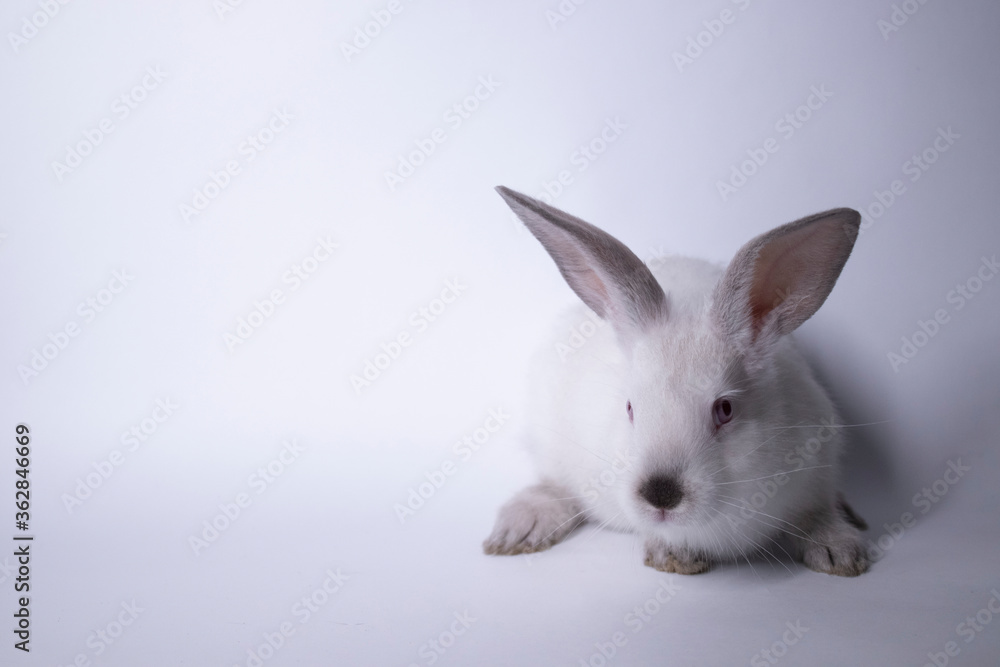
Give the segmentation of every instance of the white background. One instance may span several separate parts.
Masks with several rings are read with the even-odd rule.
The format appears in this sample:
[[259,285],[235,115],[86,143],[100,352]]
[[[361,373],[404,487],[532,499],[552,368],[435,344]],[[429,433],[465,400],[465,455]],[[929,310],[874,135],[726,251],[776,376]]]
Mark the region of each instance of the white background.
[[[49,3],[16,0],[3,6],[0,202],[0,335],[2,540],[13,537],[14,427],[31,427],[31,654],[13,650],[13,546],[1,549],[2,664],[241,665],[286,621],[293,630],[265,665],[428,665],[431,639],[449,644],[438,665],[580,665],[619,631],[627,638],[608,665],[758,664],[790,623],[809,628],[778,664],[920,665],[956,641],[955,665],[994,665],[1000,656],[1000,617],[968,636],[958,628],[998,591],[999,279],[975,283],[982,261],[1000,253],[997,219],[1000,7],[989,0],[916,3],[872,2],[563,2],[551,1],[490,3],[410,1],[355,54],[344,51],[387,2],[243,2],[229,12],[210,2]],[[775,225],[837,205],[866,210],[866,228],[831,298],[798,336],[853,427],[843,487],[886,551],[870,573],[853,580],[826,577],[791,563],[741,562],[689,579],[644,568],[636,537],[587,529],[550,551],[530,558],[486,558],[479,548],[502,501],[534,477],[519,444],[527,363],[557,311],[575,301],[540,245],[518,226],[492,187],[501,183],[538,197],[563,172],[569,172],[554,203],[618,235],[643,258],[678,252],[725,262],[749,238]],[[448,460],[457,470],[402,524],[393,507]],[[402,332],[413,342],[360,393],[349,380]],[[467,462],[452,447],[500,407],[511,417]],[[282,277],[312,252],[320,236],[340,247],[295,291]],[[227,346],[226,337],[276,288],[286,298],[244,342]],[[924,515],[912,499],[957,461],[970,469]],[[445,138],[404,181],[390,188],[385,175],[440,127]],[[718,186],[771,137],[779,148],[735,191],[723,198]],[[190,543],[241,492],[253,502],[197,554]],[[449,279],[467,287],[424,331],[409,318],[439,295]],[[303,623],[293,606],[339,570],[348,579]],[[132,452],[121,436],[153,415],[158,398],[179,406]],[[288,439],[303,451],[263,490],[252,476],[277,456]],[[652,599],[663,580],[678,592],[636,631],[625,615]],[[948,320],[903,364],[889,360],[942,308]],[[775,123],[807,102],[814,86],[831,94],[790,136]],[[293,116],[251,162],[240,145],[267,127],[276,111]],[[957,136],[916,181],[906,165],[949,130]],[[599,137],[609,119],[624,128],[583,171],[579,148]],[[221,191],[206,186],[232,159],[241,169]],[[948,293],[971,279],[978,292],[959,309]],[[885,532],[906,511],[917,523],[895,539]],[[206,208],[184,220],[198,189],[214,195]],[[102,293],[117,270],[133,277],[117,294]],[[86,155],[68,172],[55,165],[81,144]],[[895,179],[906,189],[886,208],[876,205]],[[454,613],[477,619],[450,643]],[[119,635],[122,603],[143,609]],[[78,304],[114,296],[89,320]],[[463,102],[475,108],[459,125],[447,111]],[[106,480],[98,473],[117,449],[121,457]],[[114,129],[89,146],[104,118]],[[59,337],[71,322],[79,335]]]

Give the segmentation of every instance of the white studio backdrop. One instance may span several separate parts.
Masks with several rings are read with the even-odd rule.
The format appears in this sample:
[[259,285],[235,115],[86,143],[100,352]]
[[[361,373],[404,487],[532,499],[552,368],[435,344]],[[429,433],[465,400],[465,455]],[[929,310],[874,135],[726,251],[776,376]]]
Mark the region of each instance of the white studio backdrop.
[[[992,664],[1000,653],[1000,618],[966,639],[956,627],[987,604],[996,585],[1000,335],[1000,228],[997,224],[1000,6],[988,1],[708,2],[294,2],[63,3],[59,0],[16,0],[0,9],[3,167],[0,176],[1,425],[7,439],[0,469],[2,540],[14,536],[15,427],[31,429],[32,651],[25,655],[7,633],[1,664],[432,664],[543,664],[600,664],[595,652],[623,627],[621,613],[655,594],[661,575],[642,566],[632,537],[594,533],[525,562],[484,557],[479,550],[500,503],[533,475],[519,443],[529,358],[573,296],[538,242],[521,227],[492,188],[501,184],[540,197],[613,233],[646,260],[679,253],[725,262],[745,241],[775,225],[839,205],[863,212],[863,232],[832,296],[797,336],[853,428],[844,486],[887,555],[857,582],[831,581],[802,569],[732,568],[680,582],[675,605],[604,661],[610,664],[754,664],[799,619],[812,629],[782,652],[782,664],[922,664],[938,654],[963,665]],[[395,507],[450,462],[454,473],[405,521]],[[16,612],[14,559],[0,557],[3,616]],[[322,588],[324,602],[303,619],[295,601]],[[464,631],[445,652],[426,646],[451,628]],[[907,510],[921,518],[903,537],[890,530]],[[286,620],[297,632],[260,650]],[[958,482],[932,485],[957,465]],[[934,502],[913,499],[927,487]]]

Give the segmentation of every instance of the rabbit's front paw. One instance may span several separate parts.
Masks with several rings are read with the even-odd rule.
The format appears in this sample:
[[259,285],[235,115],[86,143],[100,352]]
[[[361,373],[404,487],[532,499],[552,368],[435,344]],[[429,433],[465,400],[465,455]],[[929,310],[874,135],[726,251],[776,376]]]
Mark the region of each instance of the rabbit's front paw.
[[815,571],[832,575],[852,577],[862,574],[870,568],[870,560],[859,531],[838,514],[818,524],[806,535],[793,534],[792,538],[805,565]]
[[525,489],[516,495],[501,508],[493,531],[483,544],[484,553],[492,555],[514,555],[545,550],[559,542],[584,520],[583,512],[571,498],[572,493],[564,487],[549,481]]
[[647,539],[645,544],[646,552],[644,564],[660,571],[681,574],[698,574],[708,571],[711,567],[711,563],[703,556],[687,549],[670,546],[660,539],[655,537]]

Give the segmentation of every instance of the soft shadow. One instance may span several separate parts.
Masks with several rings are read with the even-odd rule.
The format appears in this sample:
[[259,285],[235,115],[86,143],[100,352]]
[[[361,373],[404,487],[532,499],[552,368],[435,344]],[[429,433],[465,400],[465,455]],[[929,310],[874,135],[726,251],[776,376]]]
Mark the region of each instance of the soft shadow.
[[902,473],[893,453],[900,451],[900,443],[893,442],[893,426],[888,420],[888,410],[883,407],[885,394],[872,385],[870,377],[854,376],[845,371],[845,366],[830,355],[832,350],[838,355],[849,355],[851,351],[844,348],[843,338],[828,346],[821,336],[798,337],[797,343],[822,385],[826,388],[838,410],[845,429],[845,447],[841,460],[839,487],[848,503],[869,525],[869,538],[885,522],[898,520],[900,511],[900,498],[912,494],[913,483]]
[[[906,396],[923,413],[907,413],[905,417],[924,426],[888,422],[890,397],[906,380],[870,372],[862,373],[856,365],[842,362],[852,358],[848,344],[833,331],[798,339],[799,347],[838,407],[845,424],[875,424],[847,428],[846,449],[842,462],[840,487],[849,502],[871,527],[867,534],[870,539],[877,537],[884,522],[898,522],[901,512],[912,511],[911,497],[944,473],[943,461],[960,458],[968,464],[979,458],[995,439],[1000,425],[1000,384],[995,381],[1000,374],[1000,358],[994,341],[985,336],[971,344],[967,340],[960,354],[948,359],[916,358],[927,366],[909,380],[919,384],[907,387]],[[897,458],[915,452],[904,461]]]

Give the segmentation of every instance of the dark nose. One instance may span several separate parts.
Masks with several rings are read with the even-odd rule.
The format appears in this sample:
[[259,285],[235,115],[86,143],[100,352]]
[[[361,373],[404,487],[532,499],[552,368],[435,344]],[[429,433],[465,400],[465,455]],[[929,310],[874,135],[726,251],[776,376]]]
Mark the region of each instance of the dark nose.
[[681,486],[673,476],[657,475],[647,479],[639,488],[639,494],[653,506],[659,509],[669,510],[677,506],[683,498],[683,492]]

